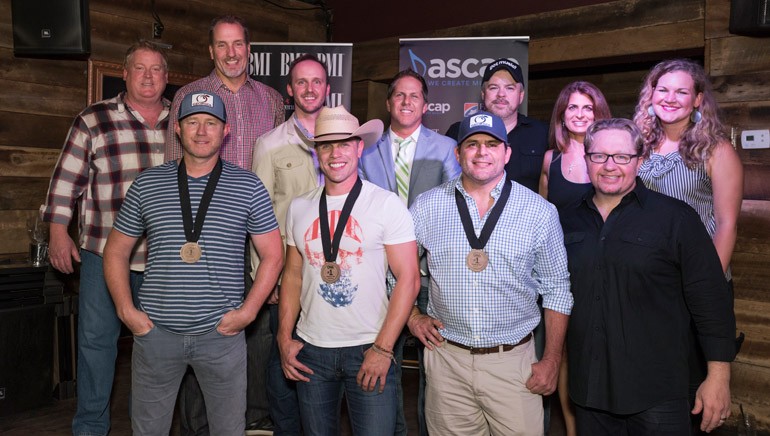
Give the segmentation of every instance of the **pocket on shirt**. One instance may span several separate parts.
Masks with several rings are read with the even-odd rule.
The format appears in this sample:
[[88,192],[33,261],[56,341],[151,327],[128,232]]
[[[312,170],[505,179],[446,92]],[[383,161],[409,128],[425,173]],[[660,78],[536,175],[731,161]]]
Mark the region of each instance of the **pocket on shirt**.
[[621,241],[639,246],[647,247],[656,249],[664,246],[665,239],[663,235],[647,231],[642,230],[635,233],[627,233],[620,236]]
[[520,146],[518,156],[513,156],[512,159],[518,159],[521,175],[525,177],[533,177],[535,174],[539,176],[542,170],[542,165],[544,158],[544,150],[537,147],[529,146]]
[[295,156],[287,156],[276,159],[275,164],[277,170],[282,171],[291,171],[304,166],[305,162],[301,157]]
[[564,234],[564,242],[565,246],[581,242],[585,239],[585,232],[573,232],[569,233]]

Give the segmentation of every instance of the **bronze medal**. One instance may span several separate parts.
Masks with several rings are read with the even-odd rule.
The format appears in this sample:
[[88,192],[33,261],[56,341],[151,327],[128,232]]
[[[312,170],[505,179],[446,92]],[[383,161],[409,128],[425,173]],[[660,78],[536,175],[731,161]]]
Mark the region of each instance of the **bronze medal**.
[[472,249],[469,253],[466,258],[466,263],[469,269],[475,272],[480,272],[487,268],[489,262],[489,258],[487,254],[482,250],[478,249]]
[[202,254],[202,250],[200,246],[197,242],[187,242],[181,247],[180,252],[180,256],[183,261],[190,264],[195,263],[200,260]]
[[185,162],[183,158],[179,164],[177,172],[177,178],[183,226],[186,242],[180,249],[180,257],[185,263],[193,264],[199,261],[202,255],[202,251],[201,247],[198,243],[203,228],[203,224],[217,184],[222,172],[222,160],[219,158],[210,175],[200,201],[194,223],[192,216],[192,210],[190,202],[190,196]]
[[321,268],[321,277],[324,282],[331,284],[337,282],[339,279],[341,271],[339,265],[335,262],[325,262]]

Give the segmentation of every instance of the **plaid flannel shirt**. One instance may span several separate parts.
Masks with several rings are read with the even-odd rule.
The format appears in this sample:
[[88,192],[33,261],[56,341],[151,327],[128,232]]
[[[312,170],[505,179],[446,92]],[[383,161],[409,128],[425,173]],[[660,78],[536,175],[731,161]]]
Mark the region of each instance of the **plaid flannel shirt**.
[[[148,126],[139,113],[131,109],[123,100],[124,92],[117,97],[95,103],[85,109],[75,118],[52,176],[45,204],[40,207],[43,221],[68,225],[77,209],[79,213],[79,247],[102,256],[105,244],[128,188],[139,173],[143,170],[163,163],[165,138],[167,128],[170,101],[163,99],[164,107],[155,126]],[[143,272],[146,259],[146,244],[143,238],[135,247],[131,259],[131,270]]]

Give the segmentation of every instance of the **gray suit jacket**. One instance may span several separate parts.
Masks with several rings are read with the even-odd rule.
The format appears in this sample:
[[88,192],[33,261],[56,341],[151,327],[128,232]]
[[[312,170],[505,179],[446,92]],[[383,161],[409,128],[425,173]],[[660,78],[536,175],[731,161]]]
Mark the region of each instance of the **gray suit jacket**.
[[[455,140],[435,132],[422,125],[416,148],[410,176],[408,204],[410,207],[418,195],[456,177],[460,174],[460,167],[456,159],[454,150],[456,145]],[[397,193],[395,176],[394,159],[391,147],[390,129],[388,128],[377,143],[365,149],[359,163],[359,173],[362,178],[392,192]]]

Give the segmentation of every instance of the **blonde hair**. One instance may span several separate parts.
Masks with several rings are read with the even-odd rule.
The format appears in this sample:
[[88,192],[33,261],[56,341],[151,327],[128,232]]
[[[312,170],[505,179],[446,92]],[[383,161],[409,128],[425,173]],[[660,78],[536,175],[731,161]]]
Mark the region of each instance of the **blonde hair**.
[[695,95],[702,94],[700,107],[694,109],[701,111],[702,119],[696,123],[690,121],[679,139],[679,152],[686,164],[691,167],[695,166],[708,160],[716,146],[720,143],[727,140],[723,126],[718,116],[718,106],[712,92],[711,86],[703,67],[693,61],[685,59],[675,59],[661,62],[652,68],[645,79],[641,89],[633,120],[641,131],[649,152],[662,143],[664,139],[663,127],[657,117],[648,113],[652,100],[652,96],[660,77],[668,73],[679,71],[689,74],[694,81]]

